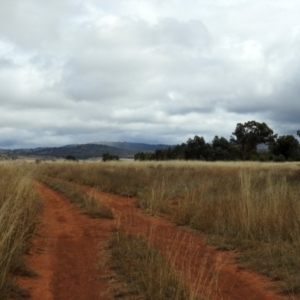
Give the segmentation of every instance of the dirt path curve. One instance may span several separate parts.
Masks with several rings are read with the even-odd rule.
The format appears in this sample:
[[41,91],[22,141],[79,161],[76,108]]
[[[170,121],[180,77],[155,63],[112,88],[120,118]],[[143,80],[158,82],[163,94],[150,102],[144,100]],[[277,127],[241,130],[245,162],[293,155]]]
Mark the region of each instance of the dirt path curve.
[[39,278],[21,278],[20,283],[31,291],[31,300],[104,300],[113,299],[109,291],[115,285],[104,278],[112,274],[108,266],[102,265],[97,268],[98,262],[106,261],[102,257],[110,240],[112,227],[118,225],[128,233],[146,236],[151,243],[158,247],[175,265],[177,270],[183,277],[187,285],[195,291],[211,300],[270,300],[289,299],[274,294],[269,288],[273,284],[270,280],[247,271],[236,268],[233,258],[229,252],[218,252],[205,245],[201,235],[186,228],[176,226],[161,218],[148,216],[134,206],[135,200],[99,192],[91,188],[81,186],[86,192],[91,193],[113,209],[116,220],[91,219],[77,211],[71,203],[64,197],[42,184],[37,183],[37,188],[44,200],[44,207],[30,253],[27,259],[29,263],[39,274]]
[[211,300],[265,300],[296,299],[289,297],[284,297],[276,294],[269,288],[275,285],[270,279],[246,270],[237,269],[233,256],[230,252],[222,252],[213,250],[213,248],[206,246],[201,235],[187,228],[177,226],[168,222],[161,218],[147,216],[139,209],[135,208],[135,199],[130,199],[103,193],[89,187],[81,187],[87,192],[97,196],[103,202],[112,208],[120,226],[125,232],[136,235],[142,235],[147,237],[149,241],[159,248],[175,265],[177,270],[183,277],[187,285],[200,295],[205,296]]
[[101,263],[102,258],[100,254],[108,245],[111,234],[111,229],[115,221],[109,220],[92,219],[79,213],[69,201],[64,197],[42,184],[37,183],[36,186],[44,201],[44,207],[30,253],[27,258],[28,263],[39,273],[39,278],[19,278],[20,284],[30,290],[32,300],[83,300],[110,299],[109,295],[104,295],[109,288],[109,282],[101,278],[109,273],[107,267],[97,267],[97,262]]

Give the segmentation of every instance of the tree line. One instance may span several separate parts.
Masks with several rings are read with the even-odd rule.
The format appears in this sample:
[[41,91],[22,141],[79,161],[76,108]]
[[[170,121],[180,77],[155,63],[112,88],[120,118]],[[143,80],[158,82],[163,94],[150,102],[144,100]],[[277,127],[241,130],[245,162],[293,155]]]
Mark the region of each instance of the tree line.
[[[190,139],[185,143],[180,144],[164,149],[159,149],[152,152],[139,152],[135,154],[134,159],[137,160],[195,160],[218,161],[249,160],[272,161],[300,161],[300,148],[298,140],[292,135],[286,135],[278,136],[278,134],[274,134],[273,130],[265,123],[261,123],[254,121],[249,121],[243,124],[237,123],[235,130],[229,140],[223,137],[215,136],[212,143],[207,143],[203,137],[196,136]],[[268,147],[263,150],[258,150],[258,146],[262,144]],[[296,135],[300,136],[300,130],[298,130]]]

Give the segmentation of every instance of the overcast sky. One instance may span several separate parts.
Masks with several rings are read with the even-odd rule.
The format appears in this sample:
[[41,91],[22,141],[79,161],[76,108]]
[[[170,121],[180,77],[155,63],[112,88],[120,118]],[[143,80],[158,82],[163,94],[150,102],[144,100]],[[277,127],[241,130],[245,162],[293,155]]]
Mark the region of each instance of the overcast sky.
[[195,135],[203,136],[208,143],[217,135],[229,138],[237,124],[253,120],[266,123],[278,134],[295,134],[300,127],[300,2],[296,0],[99,0],[53,0],[49,1],[33,0],[0,0],[0,148],[51,146],[102,141],[122,141],[175,144],[184,142]]

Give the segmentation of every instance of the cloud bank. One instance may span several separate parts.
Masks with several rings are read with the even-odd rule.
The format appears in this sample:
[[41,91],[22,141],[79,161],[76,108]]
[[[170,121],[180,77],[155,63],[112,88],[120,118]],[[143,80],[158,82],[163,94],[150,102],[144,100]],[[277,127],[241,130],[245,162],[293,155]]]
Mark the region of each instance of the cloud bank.
[[228,138],[238,122],[253,120],[266,123],[278,134],[295,134],[300,127],[299,115],[300,111],[300,75],[300,26],[298,20],[300,5],[297,1],[267,0],[263,2],[256,0],[211,0],[203,1],[159,0],[66,1],[13,0],[0,3],[0,148],[50,146],[106,140],[157,143],[180,143],[195,135],[204,136],[208,142],[216,135]]

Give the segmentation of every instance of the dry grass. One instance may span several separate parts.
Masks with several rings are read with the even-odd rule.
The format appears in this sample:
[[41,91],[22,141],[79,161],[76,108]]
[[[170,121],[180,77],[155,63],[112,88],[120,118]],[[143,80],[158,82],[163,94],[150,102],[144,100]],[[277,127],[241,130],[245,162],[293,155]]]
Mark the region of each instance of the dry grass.
[[66,182],[53,178],[45,177],[41,177],[40,180],[47,185],[53,189],[65,195],[66,197],[86,214],[93,218],[102,218],[113,219],[113,213],[111,209],[102,203],[99,199],[92,195],[88,195],[78,188],[73,185],[71,185]]
[[300,226],[300,212],[299,189],[300,169],[298,163],[286,163],[282,164],[270,163],[229,163],[185,162],[143,163],[139,162],[124,163],[69,164],[39,164],[39,172],[55,177],[93,186],[107,192],[128,196],[138,196],[138,206],[153,214],[165,214],[167,218],[180,225],[186,225],[205,233],[208,237],[208,241],[220,249],[235,249],[239,251],[241,264],[281,281],[281,291],[292,294],[300,294],[300,238],[299,234]]
[[112,242],[111,249],[111,263],[113,267],[126,281],[130,287],[129,293],[137,299],[147,299],[165,300],[169,299],[176,300],[196,300],[197,298],[190,293],[189,289],[185,286],[180,278],[176,273],[171,263],[157,250],[153,247],[143,238],[125,234],[119,231],[115,236]]
[[0,164],[0,188],[1,192],[0,197],[0,282],[0,299],[6,299],[10,293],[16,293],[25,297],[28,293],[14,283],[9,275],[14,274],[25,276],[36,276],[35,272],[28,267],[24,262],[22,258],[23,254],[28,251],[30,239],[33,233],[37,221],[37,217],[41,207],[41,202],[35,191],[32,180],[22,174],[26,173],[22,169],[22,165],[14,164]]

